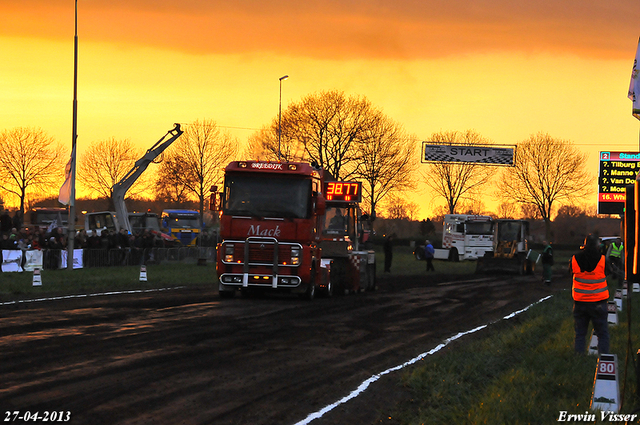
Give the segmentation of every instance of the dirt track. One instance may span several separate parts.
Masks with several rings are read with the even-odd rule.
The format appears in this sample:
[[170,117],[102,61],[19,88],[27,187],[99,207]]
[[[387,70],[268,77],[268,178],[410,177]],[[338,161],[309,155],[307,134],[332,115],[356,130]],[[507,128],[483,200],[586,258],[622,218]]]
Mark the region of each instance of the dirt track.
[[[546,288],[537,277],[478,277],[456,282],[424,277],[416,278],[379,278],[379,291],[310,301],[289,297],[219,300],[213,288],[189,289],[4,305],[0,306],[0,407],[5,420],[7,411],[70,411],[72,424],[293,424],[347,395],[369,377],[425,353],[450,336],[502,317],[558,290],[560,282]],[[310,422],[314,425],[341,424],[372,424],[393,402],[399,374],[393,373],[376,382],[359,397]]]

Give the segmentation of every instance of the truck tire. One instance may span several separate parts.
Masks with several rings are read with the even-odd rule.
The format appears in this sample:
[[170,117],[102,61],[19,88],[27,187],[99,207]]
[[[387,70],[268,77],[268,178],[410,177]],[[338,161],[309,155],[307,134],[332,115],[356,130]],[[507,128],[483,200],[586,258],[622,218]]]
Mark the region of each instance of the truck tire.
[[230,291],[219,291],[219,297],[222,299],[230,299],[234,297],[236,291],[234,290]]
[[302,298],[309,301],[313,300],[315,298],[316,288],[316,279],[315,264],[311,269],[311,276],[310,281],[306,290],[303,294],[300,294],[301,298]]
[[367,265],[367,283],[366,290],[369,291],[375,291],[376,289],[376,265],[374,262],[373,264]]
[[527,272],[527,262],[524,255],[518,255],[517,260],[518,258],[518,271],[519,275],[525,275]]
[[330,279],[328,280],[326,289],[323,290],[322,293],[323,296],[328,298],[333,296],[333,284]]
[[449,252],[448,260],[451,261],[455,262],[459,262],[459,255],[457,249],[458,248],[451,248]]
[[479,257],[476,262],[476,269],[475,273],[478,274],[484,273],[485,266],[484,259],[483,257]]
[[345,290],[345,286],[344,282],[346,278],[347,268],[347,258],[334,258],[331,268],[331,272],[330,277],[332,283],[334,294],[344,294]]

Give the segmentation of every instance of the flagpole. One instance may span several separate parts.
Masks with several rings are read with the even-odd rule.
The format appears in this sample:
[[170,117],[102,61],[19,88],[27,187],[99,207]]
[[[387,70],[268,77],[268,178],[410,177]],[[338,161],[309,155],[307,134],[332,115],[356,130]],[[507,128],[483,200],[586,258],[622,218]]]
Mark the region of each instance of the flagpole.
[[75,188],[76,166],[76,152],[77,130],[77,79],[78,57],[78,36],[77,13],[77,0],[75,0],[75,23],[74,46],[74,77],[73,100],[72,136],[71,181],[71,191],[69,202],[68,231],[67,234],[67,270],[73,270],[73,260],[75,229]]

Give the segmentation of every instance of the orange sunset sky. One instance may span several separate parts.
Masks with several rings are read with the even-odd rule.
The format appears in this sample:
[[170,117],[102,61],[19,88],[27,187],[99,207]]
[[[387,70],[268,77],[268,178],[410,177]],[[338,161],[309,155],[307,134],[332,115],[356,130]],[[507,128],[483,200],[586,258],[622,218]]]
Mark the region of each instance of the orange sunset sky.
[[[532,1],[510,0],[330,0],[282,1],[254,0],[78,0],[79,67],[78,88],[78,154],[93,141],[127,137],[145,151],[177,123],[187,124],[199,119],[212,119],[244,141],[278,114],[279,76],[290,75],[282,87],[283,108],[311,93],[336,89],[351,95],[362,95],[422,140],[439,131],[473,129],[498,144],[514,144],[540,131],[573,142],[589,155],[588,168],[597,175],[599,150],[638,151],[640,122],[633,118],[627,92],[640,32],[640,2],[636,0],[548,0]],[[0,68],[0,130],[21,126],[38,127],[70,147],[72,123],[74,0],[0,0],[0,49],[3,59]],[[411,198],[421,206],[420,219],[430,216],[432,205],[425,187]]]

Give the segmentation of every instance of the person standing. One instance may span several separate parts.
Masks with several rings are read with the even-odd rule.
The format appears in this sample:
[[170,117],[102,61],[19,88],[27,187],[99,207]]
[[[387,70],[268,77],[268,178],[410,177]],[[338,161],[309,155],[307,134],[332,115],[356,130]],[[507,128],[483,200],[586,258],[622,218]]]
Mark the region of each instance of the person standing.
[[547,286],[551,285],[552,273],[552,267],[554,263],[553,253],[553,249],[550,242],[544,241],[544,247],[542,255],[542,260],[541,260],[543,267],[543,281]]
[[390,235],[386,238],[386,240],[384,244],[384,262],[385,260],[384,271],[386,273],[390,273],[391,263],[392,265],[393,249],[393,237],[394,236]]
[[433,260],[435,251],[433,246],[429,240],[425,240],[425,250],[426,270],[427,272],[432,271],[436,272],[435,271],[432,261]]
[[573,275],[572,295],[574,300],[573,314],[574,318],[575,336],[574,350],[578,354],[584,354],[586,337],[589,321],[591,321],[598,339],[598,349],[600,354],[609,353],[608,312],[607,306],[609,295],[606,278],[608,267],[605,256],[600,252],[597,237],[591,234],[586,237],[583,249],[572,257],[571,264],[571,271]]
[[611,271],[616,278],[618,287],[622,286],[621,284],[624,279],[624,272],[622,259],[624,254],[624,247],[622,242],[620,238],[618,238],[610,244],[607,253],[611,267]]

